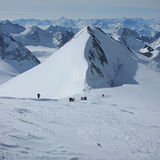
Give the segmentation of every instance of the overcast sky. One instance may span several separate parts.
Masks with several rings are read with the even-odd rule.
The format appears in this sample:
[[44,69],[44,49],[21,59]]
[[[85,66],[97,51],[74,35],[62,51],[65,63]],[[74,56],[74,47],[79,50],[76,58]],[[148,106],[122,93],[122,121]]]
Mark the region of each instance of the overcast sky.
[[52,19],[56,19],[62,16],[64,16],[68,18],[109,18],[134,17],[155,18],[160,17],[160,0],[0,0],[0,19],[6,19],[29,18]]

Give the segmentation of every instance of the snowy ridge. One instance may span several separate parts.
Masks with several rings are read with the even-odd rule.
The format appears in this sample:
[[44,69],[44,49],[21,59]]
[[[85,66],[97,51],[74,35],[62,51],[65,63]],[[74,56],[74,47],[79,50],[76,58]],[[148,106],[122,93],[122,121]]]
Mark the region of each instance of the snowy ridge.
[[14,24],[12,23],[8,20],[0,22],[0,31],[2,31],[8,33],[12,33],[17,34],[22,32],[26,29],[24,27],[17,24]]
[[34,26],[30,28],[25,30],[25,31],[19,34],[15,35],[14,36],[15,39],[20,42],[24,45],[35,45],[33,46],[43,45],[47,47],[56,47],[52,42],[52,36],[47,32],[40,28],[36,26]]
[[22,32],[19,34],[15,34],[13,35],[16,40],[20,42],[24,45],[42,46],[56,48],[58,48],[62,46],[72,38],[74,34],[73,32],[67,31],[67,29],[65,28],[62,29],[62,28],[50,26],[48,29],[44,30],[38,27],[38,26],[34,26],[30,28],[28,28],[23,32]]
[[40,63],[38,59],[27,49],[21,44],[17,42],[10,36],[1,32],[0,33],[0,73],[1,71],[0,78],[0,83],[2,83],[8,80],[16,75],[25,71],[32,68]]
[[115,31],[112,34],[112,38],[118,41],[124,45],[131,50],[135,52],[139,51],[139,50],[145,46],[145,42],[142,40],[141,39],[140,35],[135,31],[122,26],[118,26],[120,27],[117,27]]
[[23,72],[35,66],[40,63],[38,59],[27,49],[20,43],[16,41],[10,36],[6,34],[0,32],[0,40],[1,44],[0,53],[0,57],[5,61],[13,66],[17,71],[22,72]]
[[[36,67],[22,74],[1,86],[0,89],[0,96],[19,97],[30,97],[35,98],[37,93],[41,93],[43,97],[48,98],[59,98],[69,96],[78,93],[87,88],[101,88],[120,85],[128,83],[137,83],[134,79],[137,67],[136,63],[131,52],[130,52],[120,44],[113,40],[98,28],[92,28],[88,27],[83,29],[75,35],[73,39],[66,44],[59,50],[55,54],[50,57],[44,62]],[[41,79],[45,79],[42,82]]]

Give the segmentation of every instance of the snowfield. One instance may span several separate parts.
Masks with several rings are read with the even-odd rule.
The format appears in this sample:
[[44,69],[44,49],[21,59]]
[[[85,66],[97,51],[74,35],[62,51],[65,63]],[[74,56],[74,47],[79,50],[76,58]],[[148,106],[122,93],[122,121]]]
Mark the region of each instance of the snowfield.
[[[139,64],[139,69],[136,75],[136,79],[140,84],[136,84],[124,85],[119,87],[102,89],[92,89],[76,95],[76,102],[68,102],[68,98],[56,100],[57,99],[21,99],[0,97],[0,159],[5,160],[59,160],[160,160],[160,96],[159,92],[160,88],[159,78],[160,80],[159,72],[154,71],[144,64]],[[79,100],[81,96],[87,96],[88,100],[84,101]]]
[[[1,159],[14,160],[77,160],[122,160],[126,159],[133,160],[160,160],[160,104],[157,100],[150,105],[151,100],[149,99],[148,95],[143,94],[144,97],[140,97],[141,93],[135,96],[135,91],[137,92],[137,86],[129,86],[131,85],[110,89],[106,89],[92,90],[83,94],[88,96],[88,100],[85,102],[80,101],[80,95],[76,95],[76,102],[68,102],[68,99],[55,100],[43,99],[39,100],[35,99],[24,99],[4,98],[0,98],[0,122],[0,155]],[[105,97],[100,96],[105,93]]]

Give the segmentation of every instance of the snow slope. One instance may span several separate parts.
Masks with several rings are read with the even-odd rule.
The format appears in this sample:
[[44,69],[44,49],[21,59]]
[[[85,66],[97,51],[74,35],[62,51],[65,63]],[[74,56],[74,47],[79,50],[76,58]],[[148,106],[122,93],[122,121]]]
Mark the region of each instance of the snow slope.
[[0,96],[19,97],[36,97],[37,93],[41,93],[42,96],[46,98],[57,98],[64,97],[78,93],[85,89],[92,88],[101,88],[120,85],[125,84],[135,84],[137,83],[134,78],[137,68],[137,64],[134,58],[132,53],[120,44],[113,40],[98,28],[93,28],[87,27],[82,30],[74,36],[74,38],[65,45],[53,55],[44,62],[36,67],[20,75],[14,79],[5,84],[0,87]]
[[[0,98],[0,159],[5,159],[20,160],[24,159],[29,160],[87,160],[160,160],[160,154],[160,96],[159,92],[160,88],[160,73],[151,69],[144,63],[139,63],[139,68],[135,77],[135,79],[140,83],[137,85],[127,85],[111,88],[89,90],[75,96],[77,101],[68,103],[68,99],[61,99],[57,100],[53,99],[30,99]],[[80,101],[80,96],[88,96],[88,101]],[[103,93],[105,97],[101,97]]]

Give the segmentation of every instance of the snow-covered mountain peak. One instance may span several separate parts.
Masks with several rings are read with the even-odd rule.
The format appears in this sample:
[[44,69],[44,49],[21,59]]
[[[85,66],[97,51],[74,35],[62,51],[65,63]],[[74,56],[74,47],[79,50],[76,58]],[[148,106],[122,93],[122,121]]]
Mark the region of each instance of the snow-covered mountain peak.
[[5,20],[0,23],[2,24],[12,24],[9,20]]
[[50,47],[55,47],[55,46],[52,41],[52,36],[46,31],[36,26],[32,26],[31,28],[27,29],[23,32],[20,34],[14,35],[14,38],[18,41],[22,43],[24,45],[29,45],[40,46],[38,45]]
[[140,35],[135,31],[130,29],[123,26],[118,26],[112,34],[112,38],[116,40],[117,41],[118,41],[129,49],[133,51],[133,52],[137,52],[142,48],[145,46],[145,42],[142,40],[141,39]]
[[129,36],[133,36],[137,38],[139,38],[139,34],[135,31],[130,29],[123,26],[120,26],[116,27],[116,28],[114,32],[113,31],[113,36],[112,36],[115,40],[119,40],[119,38],[128,38]]
[[1,32],[0,33],[0,58],[1,58],[6,62],[10,64],[19,72],[23,72],[35,66],[40,63],[38,59],[27,49],[20,43],[15,41],[12,37],[8,35]]
[[23,32],[19,34],[15,35],[14,36],[15,39],[25,45],[42,46],[56,48],[58,48],[62,46],[72,38],[74,34],[72,31],[68,31],[63,27],[54,26],[50,26],[48,29],[44,30],[40,28],[37,26],[33,26],[27,29]]
[[18,24],[14,24],[9,21],[10,20],[6,20],[1,22],[0,23],[0,30],[1,32],[12,33],[17,34],[22,32],[26,29]]
[[[36,93],[41,93],[44,97],[53,98],[57,98],[69,96],[80,92],[88,88],[101,88],[114,86],[121,85],[127,83],[136,83],[134,76],[136,72],[136,63],[132,57],[132,53],[130,52],[120,44],[115,41],[108,36],[99,29],[97,28],[86,27],[80,31],[67,43],[62,47],[54,54],[41,64],[6,83],[0,87],[0,95],[22,97],[36,97]],[[23,94],[19,91],[24,90]],[[45,77],[44,81],[40,80]],[[33,86],[31,87],[25,87],[27,86]],[[15,86],[16,88],[16,94],[15,91]]]
[[92,36],[90,37],[95,38],[95,35],[100,34],[105,34],[107,36],[101,29],[97,27],[92,27],[89,26],[85,27],[78,32],[78,33],[74,35],[75,40],[76,39],[80,36],[82,36],[86,34],[89,34],[89,36]]
[[54,31],[55,27],[52,25],[51,25],[45,30],[48,31],[50,33],[52,33]]
[[0,84],[3,83],[19,74],[26,71],[31,68],[34,67],[40,63],[38,59],[26,48],[20,43],[18,42],[9,35],[4,33],[0,32]]

